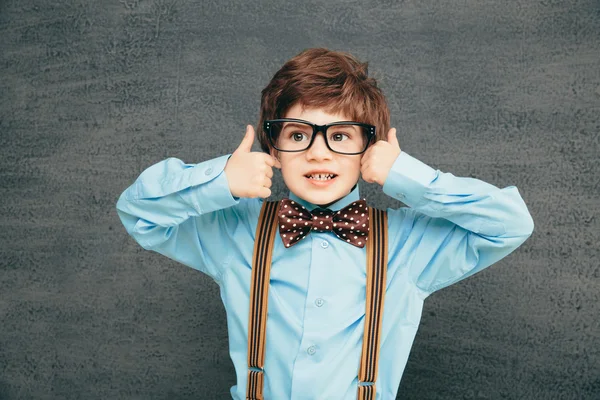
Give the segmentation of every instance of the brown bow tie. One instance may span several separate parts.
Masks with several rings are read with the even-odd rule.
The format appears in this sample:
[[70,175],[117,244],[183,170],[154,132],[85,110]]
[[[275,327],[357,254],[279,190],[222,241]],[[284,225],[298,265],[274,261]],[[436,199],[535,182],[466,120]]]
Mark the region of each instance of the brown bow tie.
[[278,214],[279,222],[279,231],[283,242],[286,247],[291,247],[307,236],[311,230],[319,232],[331,231],[341,239],[357,247],[364,247],[368,238],[369,224],[369,218],[368,207],[365,200],[356,201],[336,212],[328,209],[314,209],[312,213],[300,204],[287,198],[281,200]]

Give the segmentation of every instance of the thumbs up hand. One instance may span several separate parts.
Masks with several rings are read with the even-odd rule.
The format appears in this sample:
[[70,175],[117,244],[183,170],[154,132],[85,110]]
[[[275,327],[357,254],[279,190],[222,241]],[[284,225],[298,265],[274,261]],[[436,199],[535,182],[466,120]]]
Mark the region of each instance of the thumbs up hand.
[[401,154],[401,149],[396,134],[396,128],[392,128],[388,131],[387,140],[379,140],[368,148],[362,156],[361,161],[361,175],[364,181],[370,183],[377,183],[383,186],[392,167],[397,158]]
[[252,152],[251,149],[255,136],[253,126],[247,125],[245,135],[239,146],[228,160],[224,170],[227,178],[231,194],[235,197],[243,197],[252,198],[259,197],[266,198],[270,196],[271,192],[270,188],[272,184],[271,179],[273,175],[272,167],[281,168],[280,162],[270,155],[262,152]]

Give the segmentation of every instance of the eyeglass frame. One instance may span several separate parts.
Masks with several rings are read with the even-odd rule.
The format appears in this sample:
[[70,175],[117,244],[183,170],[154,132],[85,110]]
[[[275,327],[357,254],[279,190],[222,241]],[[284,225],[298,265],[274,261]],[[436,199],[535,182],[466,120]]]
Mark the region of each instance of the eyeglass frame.
[[[352,121],[339,121],[328,124],[321,125],[315,124],[305,120],[292,118],[283,118],[281,119],[265,120],[263,124],[263,129],[270,143],[276,150],[286,152],[300,152],[305,151],[311,148],[314,142],[316,137],[319,133],[323,133],[324,140],[326,145],[329,150],[335,153],[345,155],[354,155],[363,154],[368,148],[371,141],[376,135],[376,128],[374,125]],[[312,126],[313,130],[311,141],[305,149],[299,150],[283,150],[276,147],[271,136],[270,129],[270,124],[276,122],[300,122]],[[326,133],[329,127],[339,125],[347,125],[351,124],[368,128],[367,135],[367,140],[365,148],[361,152],[355,153],[345,153],[336,151],[331,148],[328,141]]]

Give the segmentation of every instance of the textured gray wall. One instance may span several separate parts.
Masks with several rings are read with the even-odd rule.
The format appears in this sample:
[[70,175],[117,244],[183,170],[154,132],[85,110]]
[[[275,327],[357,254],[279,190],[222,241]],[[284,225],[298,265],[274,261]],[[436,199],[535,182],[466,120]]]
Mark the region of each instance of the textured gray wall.
[[[517,251],[484,272],[429,297],[399,393],[402,399],[600,399],[600,283],[599,252],[600,4],[597,0],[579,1],[399,1],[261,2],[138,0],[85,1],[3,0],[0,4],[0,399],[226,399],[236,377],[228,355],[226,321],[217,286],[207,276],[139,247],[123,230],[114,208],[119,195],[147,166],[171,156],[195,163],[233,151],[244,135],[244,125],[257,122],[260,91],[283,62],[308,46],[349,51],[367,62],[387,96],[402,149],[436,168],[462,176],[477,177],[501,187],[517,185],[535,220],[535,234]],[[377,207],[402,206],[375,186],[362,183],[362,193]],[[288,194],[279,175],[275,176],[274,199]]]

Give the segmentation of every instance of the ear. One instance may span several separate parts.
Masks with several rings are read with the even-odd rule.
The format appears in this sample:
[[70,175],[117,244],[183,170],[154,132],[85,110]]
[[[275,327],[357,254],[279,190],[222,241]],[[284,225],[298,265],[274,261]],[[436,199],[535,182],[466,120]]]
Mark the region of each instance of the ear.
[[270,151],[270,155],[279,161],[281,161],[279,157],[279,152],[273,148],[271,148]]

